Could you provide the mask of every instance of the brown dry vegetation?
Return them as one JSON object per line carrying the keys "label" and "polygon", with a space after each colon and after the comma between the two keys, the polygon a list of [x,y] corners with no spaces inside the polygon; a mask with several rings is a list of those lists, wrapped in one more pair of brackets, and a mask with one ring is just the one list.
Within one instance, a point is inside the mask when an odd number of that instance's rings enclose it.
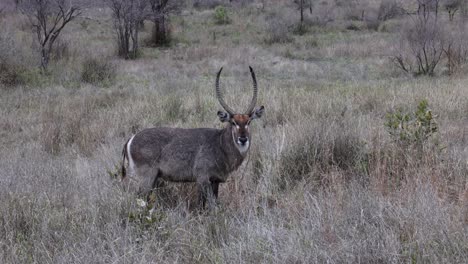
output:
{"label": "brown dry vegetation", "polygon": [[[468,259],[468,131],[468,80],[464,66],[451,76],[444,75],[444,61],[433,78],[407,76],[391,63],[392,47],[397,46],[398,30],[407,21],[400,16],[381,22],[378,30],[366,28],[364,21],[354,20],[349,6],[327,6],[339,1],[321,1],[312,15],[306,13],[306,32],[299,36],[289,25],[299,18],[297,6],[287,1],[268,2],[262,11],[262,1],[225,4],[230,19],[228,24],[216,24],[213,9],[206,9],[199,0],[195,9],[189,2],[184,10],[171,18],[172,45],[162,50],[143,46],[139,60],[124,60],[116,58],[110,13],[106,8],[84,10],[84,15],[63,31],[61,57],[51,63],[49,73],[45,75],[36,71],[33,36],[19,15],[12,11],[0,16],[0,40],[10,46],[0,45],[0,58],[21,68],[16,87],[4,82],[0,86],[0,263],[466,263]],[[222,66],[226,67],[222,83],[229,104],[238,109],[245,107],[250,98],[251,81],[248,72],[248,64],[256,70],[260,90],[259,103],[266,106],[266,115],[253,126],[253,144],[247,160],[220,189],[220,204],[216,211],[200,213],[194,210],[192,184],[169,184],[158,192],[158,210],[147,220],[147,210],[138,207],[135,194],[124,192],[112,176],[121,162],[120,152],[125,141],[133,132],[146,127],[165,125],[176,127],[222,127],[215,114],[220,107],[214,96],[214,74]],[[439,131],[417,146],[392,137],[385,127],[387,113],[396,111],[413,112],[423,98],[428,101]],[[95,67],[113,78],[83,80],[93,69],[82,67]],[[151,25],[148,21],[141,33],[142,42],[151,37]],[[365,9],[377,13],[380,1],[366,1]],[[280,42],[272,41],[272,34],[288,34]],[[359,30],[346,30],[352,23]],[[448,21],[448,14],[442,13],[440,18]]]}

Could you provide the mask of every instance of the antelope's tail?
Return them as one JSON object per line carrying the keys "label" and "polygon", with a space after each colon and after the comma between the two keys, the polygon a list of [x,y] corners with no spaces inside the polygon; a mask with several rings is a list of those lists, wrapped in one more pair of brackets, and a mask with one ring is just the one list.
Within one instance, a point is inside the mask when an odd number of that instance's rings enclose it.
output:
{"label": "antelope's tail", "polygon": [[127,146],[130,139],[128,139],[124,145],[123,147],[122,154],[122,159],[121,170],[122,180],[124,180],[126,176],[125,159],[129,160],[128,157],[127,150]]}

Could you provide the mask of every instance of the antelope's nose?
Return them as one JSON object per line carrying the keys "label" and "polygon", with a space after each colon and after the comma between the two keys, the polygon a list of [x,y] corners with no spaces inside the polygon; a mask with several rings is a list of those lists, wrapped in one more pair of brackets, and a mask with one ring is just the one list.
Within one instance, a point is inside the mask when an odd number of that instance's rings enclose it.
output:
{"label": "antelope's nose", "polygon": [[243,144],[244,145],[248,140],[248,138],[246,137],[239,137],[239,142]]}

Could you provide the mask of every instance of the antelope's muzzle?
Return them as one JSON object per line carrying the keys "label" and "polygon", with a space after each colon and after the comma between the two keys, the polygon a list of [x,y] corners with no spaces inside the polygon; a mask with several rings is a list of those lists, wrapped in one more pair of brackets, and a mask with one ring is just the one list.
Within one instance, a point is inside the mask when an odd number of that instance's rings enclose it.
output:
{"label": "antelope's muzzle", "polygon": [[239,143],[244,146],[248,142],[248,138],[246,137],[239,137],[238,140]]}

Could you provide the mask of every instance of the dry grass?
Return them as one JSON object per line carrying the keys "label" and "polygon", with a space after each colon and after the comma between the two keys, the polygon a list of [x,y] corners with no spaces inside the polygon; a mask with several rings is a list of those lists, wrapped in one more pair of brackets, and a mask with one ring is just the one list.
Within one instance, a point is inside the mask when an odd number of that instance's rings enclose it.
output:
{"label": "dry grass", "polygon": [[[468,151],[466,76],[409,79],[390,66],[386,47],[391,45],[395,32],[345,31],[341,21],[325,26],[310,25],[309,32],[301,36],[291,34],[292,42],[265,44],[267,15],[275,11],[227,6],[231,20],[229,24],[217,25],[212,21],[213,10],[188,9],[172,19],[175,42],[172,47],[163,49],[143,48],[142,57],[134,61],[114,60],[116,80],[108,85],[80,83],[80,68],[83,61],[96,56],[106,57],[114,54],[108,12],[93,10],[66,32],[72,59],[61,59],[51,67],[51,74],[39,83],[30,81],[13,89],[0,89],[0,203],[0,263],[342,263],[466,263],[468,259],[468,185],[466,180]],[[215,114],[220,107],[214,96],[214,73],[224,65],[222,87],[227,90],[226,101],[240,110],[249,102],[251,84],[247,65],[252,65],[256,71],[260,89],[259,103],[266,106],[266,115],[253,126],[253,144],[248,159],[220,189],[220,205],[214,213],[194,211],[193,184],[169,184],[162,190],[158,190],[158,209],[150,220],[146,220],[147,212],[136,204],[136,195],[123,191],[112,176],[120,162],[121,147],[132,132],[158,125],[181,127],[222,127]],[[398,109],[413,110],[421,99],[427,99],[440,131],[418,151],[396,143],[384,127],[386,113]],[[151,32],[147,24],[144,32]]]}

